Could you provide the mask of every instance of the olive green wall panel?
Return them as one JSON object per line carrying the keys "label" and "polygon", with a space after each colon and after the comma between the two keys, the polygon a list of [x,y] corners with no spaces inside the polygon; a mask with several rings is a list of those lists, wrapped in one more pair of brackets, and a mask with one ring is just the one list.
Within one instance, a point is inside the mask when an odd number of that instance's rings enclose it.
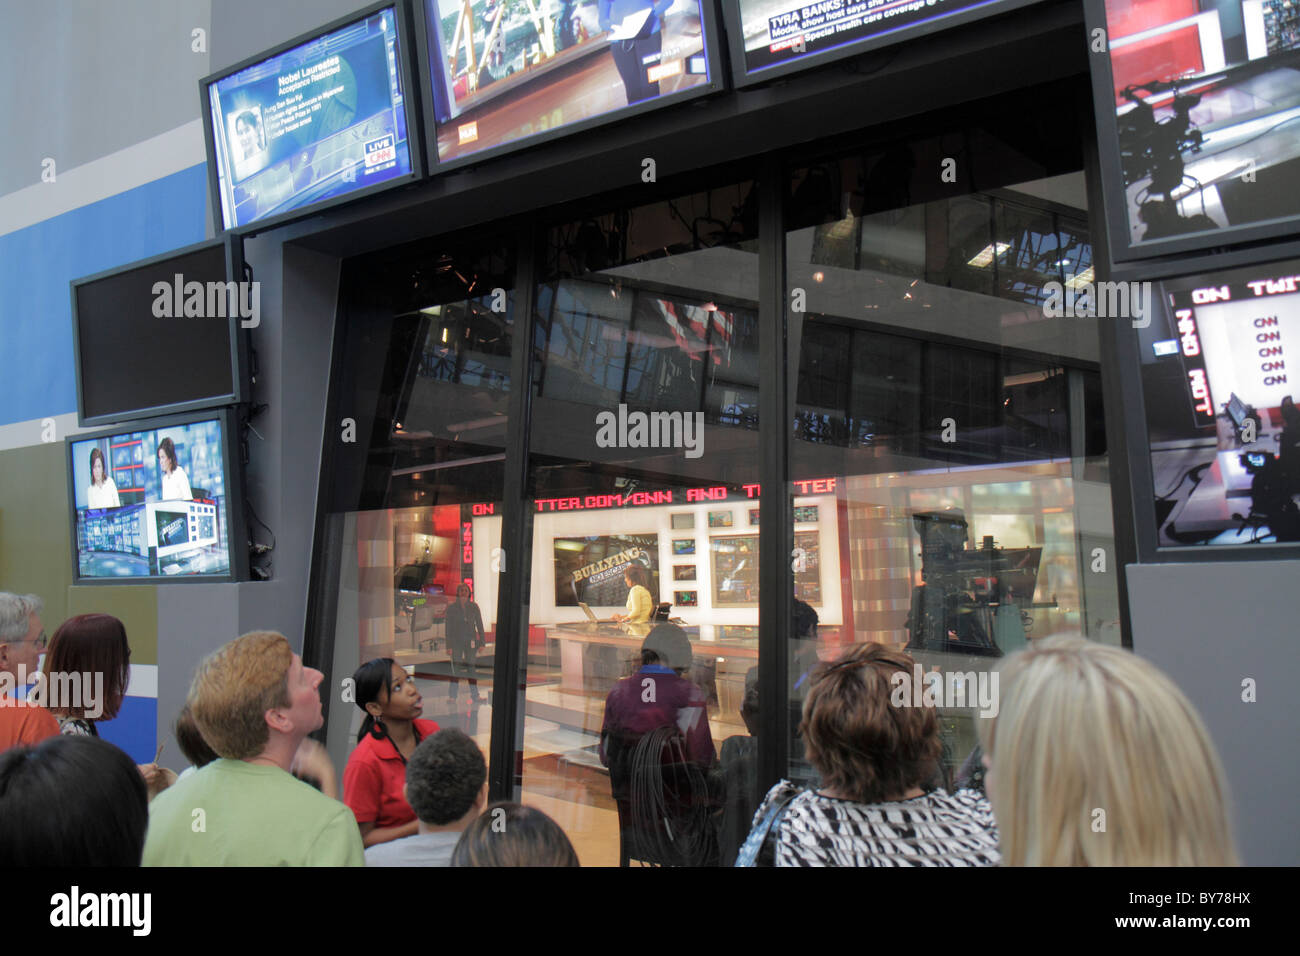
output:
{"label": "olive green wall panel", "polygon": [[72,580],[70,525],[64,442],[57,441],[0,451],[0,590],[38,594],[47,605],[42,620],[49,635],[68,615],[68,590]]}
{"label": "olive green wall panel", "polygon": [[157,588],[153,586],[128,586],[115,585],[71,587],[68,592],[69,615],[89,613],[107,613],[119,618],[125,627],[131,651],[131,663],[135,665],[156,665],[158,661],[158,625]]}

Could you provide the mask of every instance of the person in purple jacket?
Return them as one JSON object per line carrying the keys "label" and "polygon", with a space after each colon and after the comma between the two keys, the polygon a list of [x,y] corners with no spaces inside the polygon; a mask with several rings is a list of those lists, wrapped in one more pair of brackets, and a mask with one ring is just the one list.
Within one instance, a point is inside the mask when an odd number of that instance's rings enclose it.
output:
{"label": "person in purple jacket", "polygon": [[[610,769],[611,791],[620,812],[621,855],[624,863],[631,857],[667,865],[706,865],[716,853],[716,838],[710,818],[713,800],[708,794],[706,781],[715,761],[715,749],[709,725],[706,694],[683,675],[692,664],[692,648],[686,633],[674,624],[664,623],[655,627],[642,643],[640,670],[617,683],[606,698],[600,745],[601,762]],[[661,825],[665,818],[674,822],[669,828]]]}
{"label": "person in purple jacket", "polygon": [[654,729],[676,727],[685,738],[687,754],[692,762],[706,769],[713,765],[715,750],[708,722],[707,699],[702,690],[682,675],[692,664],[692,651],[688,636],[677,624],[661,623],[645,637],[641,651],[642,666],[633,676],[620,680],[606,697],[600,751],[603,764],[612,767],[620,751]]}
{"label": "person in purple jacket", "polygon": [[602,31],[611,34],[611,50],[616,67],[625,87],[628,105],[660,95],[659,83],[648,81],[648,69],[659,64],[662,51],[662,30],[664,18],[675,0],[598,0],[598,22]]}

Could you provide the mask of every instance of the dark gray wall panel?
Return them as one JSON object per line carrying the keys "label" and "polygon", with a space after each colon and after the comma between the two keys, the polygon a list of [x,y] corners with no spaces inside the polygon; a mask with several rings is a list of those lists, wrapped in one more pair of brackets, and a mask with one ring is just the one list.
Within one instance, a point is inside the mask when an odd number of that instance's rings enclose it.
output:
{"label": "dark gray wall panel", "polygon": [[[285,632],[297,651],[302,649],[320,467],[321,430],[326,404],[340,261],[266,238],[246,242],[245,254],[261,284],[262,317],[260,325],[251,331],[262,374],[254,387],[254,399],[268,407],[252,421],[257,434],[249,434],[250,462],[247,471],[248,500],[254,513],[274,532],[273,579],[269,582],[252,582],[240,588],[240,626],[246,630],[265,628]],[[250,518],[250,527],[257,540],[267,542],[270,536]]]}
{"label": "dark gray wall panel", "polygon": [[184,704],[197,665],[205,656],[241,634],[239,623],[238,584],[171,584],[156,587],[158,627],[158,741],[166,744],[160,763],[179,772],[188,765],[175,740],[172,729],[176,717]]}
{"label": "dark gray wall panel", "polygon": [[[1134,650],[1167,672],[1194,704],[1209,728],[1224,764],[1233,800],[1236,833],[1243,862],[1254,865],[1297,865],[1300,861],[1300,806],[1295,797],[1300,781],[1295,742],[1296,718],[1294,689],[1300,682],[1300,617],[1294,599],[1300,579],[1300,563],[1281,561],[1203,564],[1132,565],[1127,568]],[[1242,702],[1242,680],[1255,679],[1257,702]]]}

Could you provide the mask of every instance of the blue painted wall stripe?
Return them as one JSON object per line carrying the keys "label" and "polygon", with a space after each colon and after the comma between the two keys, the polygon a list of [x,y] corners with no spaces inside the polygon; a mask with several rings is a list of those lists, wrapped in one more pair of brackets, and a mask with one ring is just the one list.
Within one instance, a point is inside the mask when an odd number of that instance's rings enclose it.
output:
{"label": "blue painted wall stripe", "polygon": [[[153,762],[156,750],[158,711],[157,700],[152,698],[128,697],[123,700],[120,710],[114,719],[100,723],[97,727],[101,737],[119,746],[138,764]],[[183,767],[187,765],[185,758],[179,752],[163,755],[159,762],[164,766]]]}
{"label": "blue painted wall stripe", "polygon": [[0,426],[76,411],[75,368],[68,283],[73,279],[199,242],[206,238],[206,166],[201,164],[0,237],[0,355],[5,371],[0,377]]}

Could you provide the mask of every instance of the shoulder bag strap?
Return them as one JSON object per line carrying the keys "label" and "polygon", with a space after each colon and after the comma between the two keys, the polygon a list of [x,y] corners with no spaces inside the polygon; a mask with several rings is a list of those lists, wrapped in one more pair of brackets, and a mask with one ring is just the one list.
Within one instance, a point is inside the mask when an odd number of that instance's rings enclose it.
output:
{"label": "shoulder bag strap", "polygon": [[752,830],[739,850],[735,864],[736,867],[754,867],[760,852],[772,829],[776,826],[791,802],[800,792],[797,788],[792,787],[772,800],[763,818]]}

